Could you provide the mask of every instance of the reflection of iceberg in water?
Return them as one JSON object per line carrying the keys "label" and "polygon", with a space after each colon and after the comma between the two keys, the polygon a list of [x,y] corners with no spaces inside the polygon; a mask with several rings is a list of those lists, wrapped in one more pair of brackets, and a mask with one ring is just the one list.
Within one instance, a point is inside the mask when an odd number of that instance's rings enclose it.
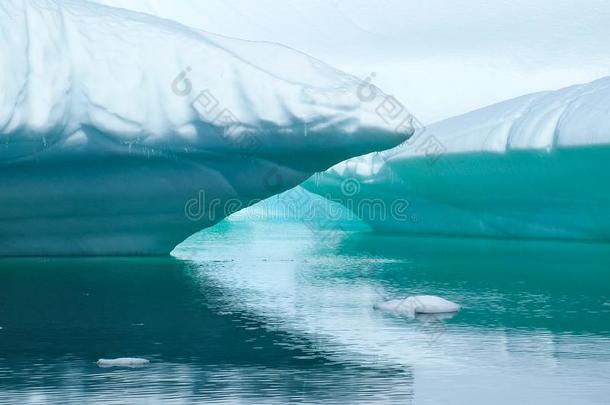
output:
{"label": "reflection of iceberg in water", "polygon": [[[3,382],[0,398],[1,403],[32,403],[37,402],[84,403],[96,402],[111,403],[171,402],[216,403],[235,402],[282,403],[293,402],[320,403],[340,397],[351,403],[359,403],[390,398],[397,403],[407,403],[412,394],[412,376],[406,368],[378,368],[338,362],[329,359],[324,347],[315,346],[305,338],[275,329],[256,314],[246,312],[236,306],[225,306],[222,299],[225,288],[208,275],[231,265],[226,256],[217,256],[216,261],[186,262],[171,258],[59,259],[2,259],[0,276],[1,316],[4,328],[0,334],[1,357],[0,378]],[[145,368],[113,369],[98,368],[95,362],[101,356],[121,356],[126,354],[141,356],[151,360]]]}
{"label": "reflection of iceberg in water", "polygon": [[[454,332],[480,329],[502,334],[518,334],[525,328],[547,331],[553,335],[576,334],[610,335],[610,324],[605,321],[608,311],[603,305],[607,298],[607,264],[610,259],[610,251],[607,245],[568,244],[555,242],[529,242],[418,238],[370,234],[352,234],[337,248],[316,242],[317,236],[299,223],[262,223],[252,224],[247,221],[234,221],[197,235],[180,246],[174,253],[177,257],[198,262],[219,259],[218,252],[222,245],[223,257],[242,256],[240,260],[223,264],[223,271],[205,271],[201,274],[212,284],[216,283],[225,290],[225,299],[263,315],[268,315],[290,328],[303,328],[323,334],[330,330],[343,333],[350,344],[361,345],[369,339],[383,339],[386,329],[372,328],[377,332],[357,340],[354,333],[363,332],[383,318],[395,324],[392,318],[379,317],[372,305],[384,296],[402,296],[432,292],[464,305],[464,309],[449,321],[450,329],[457,326]],[[392,357],[402,354],[402,349],[391,348]],[[412,355],[425,355],[403,348]],[[347,326],[353,320],[353,329]],[[401,325],[405,320],[395,320]]]}
{"label": "reflection of iceberg in water", "polygon": [[[301,223],[235,220],[224,222],[193,237],[173,251],[176,258],[116,259],[3,259],[0,275],[1,318],[0,346],[5,350],[0,375],[7,388],[0,393],[0,398],[24,403],[38,394],[60,399],[77,396],[108,401],[134,397],[160,401],[183,397],[220,402],[228,398],[256,401],[271,392],[286,401],[300,399],[309,403],[340,397],[351,403],[375,399],[407,403],[416,394],[435,399],[448,394],[438,384],[451,384],[453,400],[439,400],[435,403],[464,403],[473,392],[462,388],[476,386],[477,395],[485,402],[515,404],[523,397],[542,391],[556,403],[576,403],[577,394],[605,400],[610,362],[607,349],[610,338],[608,275],[610,246],[601,244],[444,239],[358,233],[350,234],[336,247],[322,243],[318,235]],[[397,297],[430,292],[463,304],[464,309],[451,319],[431,322],[384,316],[371,308],[383,296]],[[151,364],[144,369],[110,371],[96,367],[97,358],[129,355],[151,359]],[[112,372],[113,386],[105,382]]]}
{"label": "reflection of iceberg in water", "polygon": [[[610,77],[588,84],[524,96],[434,124],[394,150],[353,159],[339,164],[314,180],[304,183],[307,189],[340,202],[360,208],[364,200],[383,200],[384,213],[372,212],[380,206],[364,205],[365,210],[358,214],[376,229],[411,233],[505,237],[584,239],[610,240],[610,191],[606,186],[610,171]],[[398,200],[407,201],[409,216],[398,218],[391,205]],[[357,193],[345,188],[349,180],[358,183]]]}
{"label": "reflection of iceberg in water", "polygon": [[[610,358],[604,348],[610,340],[610,311],[606,306],[610,247],[603,244],[564,243],[552,241],[507,241],[449,238],[441,239],[365,233],[347,234],[338,248],[321,242],[319,236],[300,223],[253,223],[235,220],[197,235],[180,246],[173,254],[180,258],[192,260],[194,265],[223,257],[241,257],[216,271],[201,270],[200,275],[207,285],[216,285],[223,293],[221,299],[225,306],[254,314],[271,328],[306,337],[338,359],[379,366],[399,365],[413,370],[416,393],[430,390],[430,399],[444,394],[433,389],[443,382],[455,384],[457,374],[465,386],[476,384],[479,397],[491,399],[501,390],[505,395],[500,403],[514,403],[542,389],[559,403],[569,403],[584,390],[593,398],[601,398],[606,390],[603,376],[610,370]],[[373,305],[385,296],[397,297],[430,292],[464,305],[455,317],[443,320],[396,318],[374,310]],[[459,388],[452,392],[460,401],[437,401],[441,403],[464,402],[472,392],[461,392]],[[579,388],[567,393],[562,390],[573,379],[577,379]],[[579,358],[588,358],[585,371]],[[515,386],[522,387],[517,393],[510,389]]]}

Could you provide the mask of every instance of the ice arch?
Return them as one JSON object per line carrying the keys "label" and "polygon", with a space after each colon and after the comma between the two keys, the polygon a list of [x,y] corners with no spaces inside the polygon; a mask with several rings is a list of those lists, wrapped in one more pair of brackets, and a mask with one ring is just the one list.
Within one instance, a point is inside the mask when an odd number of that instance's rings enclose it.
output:
{"label": "ice arch", "polygon": [[359,81],[317,60],[283,46],[229,39],[188,28],[172,21],[81,1],[10,0],[0,3],[0,216],[0,255],[99,255],[166,254],[187,236],[218,221],[232,211],[299,184],[313,173],[350,157],[395,146],[410,135],[411,129],[385,123],[375,112],[375,104],[358,97]]}

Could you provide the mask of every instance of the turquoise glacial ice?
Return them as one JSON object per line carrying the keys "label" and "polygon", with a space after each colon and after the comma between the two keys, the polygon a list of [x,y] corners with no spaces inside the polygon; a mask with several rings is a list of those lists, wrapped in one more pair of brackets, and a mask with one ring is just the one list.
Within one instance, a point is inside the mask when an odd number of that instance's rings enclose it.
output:
{"label": "turquoise glacial ice", "polygon": [[357,97],[360,81],[304,54],[280,45],[231,39],[196,30],[168,20],[82,1],[35,0],[6,0],[0,4],[0,210],[0,255],[134,255],[167,254],[188,236],[261,199],[294,187],[312,174],[350,157],[394,147],[413,133],[407,129],[398,132],[375,114],[373,104]]}
{"label": "turquoise glacial ice", "polygon": [[303,185],[306,189],[348,206],[376,230],[420,234],[513,238],[542,238],[610,241],[610,190],[607,185],[610,175],[610,77],[554,91],[531,94],[448,119],[418,130],[410,140],[394,149],[348,160],[309,180]]}

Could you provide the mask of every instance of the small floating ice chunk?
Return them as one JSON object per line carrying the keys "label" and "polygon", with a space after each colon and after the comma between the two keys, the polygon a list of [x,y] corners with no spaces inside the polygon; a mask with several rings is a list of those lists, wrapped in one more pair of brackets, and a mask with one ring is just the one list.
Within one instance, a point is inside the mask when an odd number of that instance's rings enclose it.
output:
{"label": "small floating ice chunk", "polygon": [[113,359],[99,359],[96,364],[101,367],[137,367],[147,365],[150,363],[149,360],[141,358],[117,358]]}
{"label": "small floating ice chunk", "polygon": [[434,314],[453,313],[459,311],[461,307],[457,304],[437,296],[425,295],[419,295],[417,296],[411,296],[404,299],[397,299],[386,301],[381,303],[375,304],[374,308],[380,310],[393,313],[397,315],[402,315],[413,316],[416,314]]}

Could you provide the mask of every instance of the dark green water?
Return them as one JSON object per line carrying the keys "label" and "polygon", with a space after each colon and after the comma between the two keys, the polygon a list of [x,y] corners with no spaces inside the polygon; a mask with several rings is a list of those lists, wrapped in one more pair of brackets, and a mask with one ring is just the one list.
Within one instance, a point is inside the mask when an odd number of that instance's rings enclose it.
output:
{"label": "dark green water", "polygon": [[[305,402],[434,404],[439,403],[487,404],[492,403],[607,404],[610,393],[610,245],[595,244],[419,238],[350,233],[332,241],[299,223],[233,221],[226,221],[184,242],[171,258],[55,259],[1,259],[0,269],[0,403],[89,403],[221,402],[264,403]],[[373,304],[385,298],[397,298],[419,293],[438,295],[462,304],[464,309],[451,319],[403,319],[374,311]],[[98,368],[97,358],[146,357],[152,364],[141,368]]]}

